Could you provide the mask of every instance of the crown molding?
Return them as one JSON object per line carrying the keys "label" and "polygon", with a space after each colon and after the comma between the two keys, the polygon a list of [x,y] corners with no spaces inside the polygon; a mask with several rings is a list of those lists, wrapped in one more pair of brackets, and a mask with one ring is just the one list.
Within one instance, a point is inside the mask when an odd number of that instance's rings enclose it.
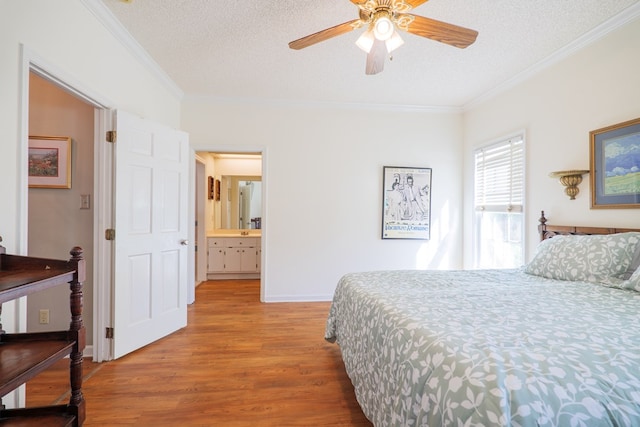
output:
{"label": "crown molding", "polygon": [[640,17],[640,1],[624,10],[602,24],[537,63],[462,106],[462,111],[468,111],[527,80],[547,68],[569,57],[578,51],[588,46],[601,39],[611,32],[626,25]]}
{"label": "crown molding", "polygon": [[401,112],[438,113],[449,114],[466,112],[492,99],[527,80],[544,70],[561,61],[602,38],[611,32],[637,19],[640,15],[640,2],[629,7],[584,35],[518,74],[461,106],[434,106],[350,103],[293,100],[211,96],[205,95],[185,94],[140,44],[135,39],[105,5],[99,0],[79,0],[124,47],[172,93],[184,102],[201,103],[216,105],[244,105],[299,108],[323,108]]}
{"label": "crown molding", "polygon": [[387,104],[346,103],[340,102],[280,99],[262,98],[236,97],[226,97],[203,95],[186,94],[182,101],[187,103],[217,105],[224,106],[237,105],[263,107],[282,107],[286,108],[331,109],[362,110],[396,112],[432,113],[451,114],[461,113],[463,108],[454,106],[431,106]]}
{"label": "crown molding", "polygon": [[180,99],[184,98],[184,93],[179,87],[126,29],[107,7],[99,0],[79,0],[114,37],[149,71],[173,94]]}
{"label": "crown molding", "polygon": [[323,108],[359,110],[450,114],[463,112],[462,106],[433,106],[411,105],[382,104],[349,103],[333,102],[292,100],[284,99],[267,99],[243,97],[225,97],[209,95],[185,94],[121,23],[101,0],[79,0],[114,37],[148,70],[158,78],[165,87],[182,101],[215,105],[249,105],[266,107],[313,108]]}

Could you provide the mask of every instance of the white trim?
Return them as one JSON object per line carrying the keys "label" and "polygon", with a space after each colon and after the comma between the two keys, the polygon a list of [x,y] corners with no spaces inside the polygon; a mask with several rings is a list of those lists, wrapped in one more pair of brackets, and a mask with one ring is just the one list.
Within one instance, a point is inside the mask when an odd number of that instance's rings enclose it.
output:
{"label": "white trim", "polygon": [[[14,253],[21,255],[27,255],[28,233],[28,174],[25,169],[28,162],[28,143],[29,91],[29,56],[22,45],[20,45],[19,104],[19,126],[18,133],[19,137],[17,151],[17,180],[18,190],[16,194],[16,236],[17,240],[14,244]],[[23,297],[5,304],[7,306],[12,305],[13,318],[11,321],[13,325],[11,332],[26,332],[27,324],[27,297]],[[2,397],[3,403],[9,408],[25,407],[26,401],[26,385],[23,384],[15,390]],[[5,307],[5,312],[9,311]]]}
{"label": "white trim", "polygon": [[226,106],[231,105],[244,105],[264,107],[316,108],[378,111],[401,112],[438,113],[448,114],[453,113],[460,113],[463,111],[461,107],[449,106],[428,106],[412,105],[378,104],[344,103],[337,102],[309,101],[280,99],[262,98],[223,97],[208,95],[195,95],[189,94],[184,96],[183,103],[195,103]]}
{"label": "white trim", "polygon": [[112,340],[106,338],[106,328],[113,326],[112,315],[112,298],[113,288],[112,277],[113,255],[113,243],[104,238],[105,229],[113,228],[114,209],[113,202],[113,184],[114,176],[113,145],[105,141],[107,131],[114,129],[114,110],[100,109],[95,111],[94,182],[95,205],[94,216],[94,231],[93,326],[93,353],[94,361],[99,362],[112,359]]}
{"label": "white trim", "polygon": [[21,255],[26,255],[28,250],[28,236],[27,232],[28,224],[28,173],[26,169],[28,162],[28,141],[29,127],[28,123],[29,115],[29,78],[30,64],[32,57],[29,52],[21,43],[20,48],[20,75],[19,108],[20,113],[18,134],[19,138],[17,150],[18,155],[17,162],[17,175],[18,187],[16,203],[17,207],[16,211],[17,239],[14,253]]}
{"label": "white trim", "polygon": [[[195,142],[191,144],[191,148],[196,152],[224,153],[239,154],[247,153],[252,154],[260,153],[264,156],[265,147],[257,145],[245,146],[241,146],[210,143],[204,142],[200,143]],[[264,173],[264,161],[262,167]]]}
{"label": "white trim", "polygon": [[207,280],[215,281],[218,280],[229,280],[260,279],[260,275],[257,271],[256,273],[207,273]]}
{"label": "white trim", "polygon": [[619,13],[615,16],[552,54],[509,79],[484,93],[462,106],[462,111],[468,111],[527,80],[535,75],[570,56],[589,45],[599,40],[611,32],[640,17],[640,1]]}
{"label": "white trim", "polygon": [[173,94],[179,99],[183,99],[184,93],[179,87],[158,64],[150,55],[126,29],[101,0],[79,0],[114,37],[122,45],[149,71]]}
{"label": "white trim", "polygon": [[80,91],[66,82],[71,81],[71,78],[59,69],[52,65],[45,65],[42,59],[31,52],[32,55],[30,63],[30,71],[53,84],[66,91],[75,97],[95,108],[107,108],[104,103],[104,101],[99,101],[96,96],[92,95],[88,92]]}
{"label": "white trim", "polygon": [[187,254],[187,292],[186,301],[187,305],[195,303],[196,271],[196,261],[197,263],[195,248],[203,249],[198,244],[198,236],[196,236],[196,229],[195,222],[197,221],[196,214],[196,190],[197,186],[196,181],[197,169],[195,164],[196,153],[190,146],[189,148],[188,173],[188,192],[187,196],[188,202],[187,216],[188,214],[187,237],[188,243]]}
{"label": "white trim", "polygon": [[89,357],[93,357],[93,347],[92,345],[88,345],[84,348],[83,353],[83,357],[85,358]]}
{"label": "white trim", "polygon": [[493,145],[510,139],[522,137],[525,144],[526,142],[526,128],[521,128],[507,133],[502,136],[494,138],[493,139],[477,143],[472,146],[472,153],[479,149]]}
{"label": "white trim", "polygon": [[262,211],[261,216],[262,220],[261,233],[260,260],[260,301],[265,303],[267,294],[266,290],[268,285],[267,278],[267,269],[268,265],[267,260],[267,253],[268,227],[268,186],[267,148],[263,147],[260,151],[262,154],[262,162],[261,167],[262,183],[261,187],[262,191]]}
{"label": "white trim", "polygon": [[370,104],[306,101],[279,99],[242,98],[194,95],[186,95],[127,30],[106,6],[100,0],[80,0],[84,5],[114,36],[125,47],[174,94],[183,101],[228,105],[241,104],[245,105],[301,107],[404,112],[443,113],[458,113],[468,111],[510,89],[536,74],[570,56],[576,52],[600,39],[615,30],[640,17],[640,3],[633,4],[615,16],[549,56],[502,83],[492,88],[468,102],[460,106],[434,106],[383,104]]}
{"label": "white trim", "polygon": [[266,106],[275,106],[361,110],[405,112],[440,113],[458,113],[468,111],[525,81],[536,74],[570,56],[576,52],[600,39],[609,33],[640,17],[640,3],[633,4],[615,16],[559,50],[513,77],[481,94],[470,101],[460,106],[434,106],[383,104],[371,104],[306,101],[278,99],[241,98],[194,95],[186,95],[158,64],[127,30],[106,6],[100,0],[79,0],[88,9],[121,44],[166,86],[168,90],[183,101],[213,104],[232,105],[236,104]]}
{"label": "white trim", "polygon": [[327,302],[333,300],[333,294],[326,294],[324,295],[305,295],[303,299],[301,299],[300,295],[285,295],[273,296],[266,300],[261,301],[267,303],[292,302]]}
{"label": "white trim", "polygon": [[198,224],[197,233],[195,236],[195,246],[199,249],[195,254],[195,261],[194,266],[196,271],[195,284],[192,295],[189,295],[189,301],[195,301],[195,288],[201,283],[207,280],[207,244],[206,231],[205,208],[204,186],[206,186],[205,160],[194,152],[194,159],[193,164],[194,170],[193,174],[195,178],[193,197],[196,210],[194,217]]}

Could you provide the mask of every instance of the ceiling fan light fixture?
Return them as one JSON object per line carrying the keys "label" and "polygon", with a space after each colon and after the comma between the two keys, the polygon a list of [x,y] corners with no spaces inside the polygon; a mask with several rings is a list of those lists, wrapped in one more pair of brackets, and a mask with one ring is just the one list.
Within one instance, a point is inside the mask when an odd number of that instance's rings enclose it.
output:
{"label": "ceiling fan light fixture", "polygon": [[404,44],[404,41],[398,33],[397,31],[394,31],[391,37],[385,41],[386,46],[388,53],[390,53],[399,47]]}
{"label": "ceiling fan light fixture", "polygon": [[368,53],[370,52],[374,43],[375,39],[373,32],[371,30],[367,30],[356,40],[356,45],[365,52]]}
{"label": "ceiling fan light fixture", "polygon": [[377,18],[374,24],[374,34],[376,39],[380,40],[385,41],[392,37],[395,30],[393,22],[389,18],[385,16],[380,16],[382,17]]}
{"label": "ceiling fan light fixture", "polygon": [[289,43],[289,48],[298,50],[366,26],[367,30],[357,39],[356,45],[367,53],[367,65],[365,70],[366,74],[377,74],[383,70],[385,59],[392,59],[391,53],[405,43],[395,30],[401,30],[422,37],[440,42],[458,48],[463,49],[474,43],[478,35],[477,31],[407,12],[426,2],[428,0],[349,0],[359,8],[358,18],[322,30],[293,41]]}

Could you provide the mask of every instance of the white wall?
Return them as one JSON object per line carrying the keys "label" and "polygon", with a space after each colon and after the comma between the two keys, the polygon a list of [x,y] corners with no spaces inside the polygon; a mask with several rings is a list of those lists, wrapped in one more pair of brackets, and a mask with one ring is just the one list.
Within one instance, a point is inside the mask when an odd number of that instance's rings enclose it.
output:
{"label": "white wall", "polygon": [[0,102],[0,127],[4,135],[0,146],[0,192],[6,204],[0,211],[0,233],[9,252],[25,252],[26,241],[20,246],[19,231],[24,221],[19,211],[25,171],[22,163],[21,142],[27,135],[20,133],[22,121],[27,119],[22,114],[21,94],[23,70],[21,58],[21,45],[25,47],[26,55],[46,63],[55,74],[90,92],[110,107],[123,109],[160,122],[172,127],[178,127],[180,120],[180,98],[161,81],[155,74],[151,73],[126,49],[112,35],[79,0],[22,0],[18,1],[1,1],[0,6]]}
{"label": "white wall", "polygon": [[[102,26],[80,0],[23,0],[0,3],[0,127],[5,134],[0,149],[0,191],[9,206],[0,211],[0,233],[9,252],[25,249],[19,246],[21,192],[24,182],[20,143],[27,136],[21,134],[21,43],[26,47],[27,56],[36,57],[53,66],[54,71],[82,88],[87,88],[108,104],[189,132],[193,148],[204,151],[261,151],[265,157],[264,183],[265,297],[267,301],[329,299],[340,276],[352,270],[461,267],[462,255],[462,206],[468,207],[464,229],[468,231],[470,213],[469,154],[474,146],[520,129],[527,130],[527,236],[530,248],[536,245],[535,227],[540,209],[546,210],[551,221],[595,225],[638,226],[638,210],[589,210],[589,183],[583,183],[577,200],[570,202],[557,182],[546,176],[553,170],[589,167],[588,131],[640,116],[639,98],[640,86],[640,23],[632,23],[514,88],[464,114],[405,111],[383,111],[315,105],[271,105],[186,99],[181,106],[180,97],[147,69]],[[380,240],[382,169],[383,165],[433,167],[432,236],[430,241]],[[465,159],[465,182],[461,159]]]}
{"label": "white wall", "polygon": [[[181,128],[189,133],[192,146],[197,150],[216,151],[218,147],[261,150],[265,158],[263,178],[266,194],[263,204],[264,275],[265,301],[330,299],[340,277],[347,272],[376,269],[455,268],[461,266],[461,115],[457,113],[433,113],[409,111],[387,111],[301,105],[259,105],[186,99],[183,106]],[[433,167],[432,232],[431,241],[381,240],[382,167],[386,166]]]}
{"label": "white wall", "polygon": [[[551,223],[562,225],[586,225],[599,226],[640,227],[640,209],[590,209],[590,175],[585,175],[576,200],[570,200],[557,180],[547,177],[551,171],[575,169],[589,169],[589,131],[640,117],[640,19],[619,29],[504,93],[464,114],[465,176],[465,235],[470,236],[472,200],[472,165],[470,153],[473,147],[519,129],[526,130],[527,179],[526,198],[526,226],[529,258],[537,244],[536,225],[542,209]],[[471,258],[468,248],[465,252],[465,265]]]}

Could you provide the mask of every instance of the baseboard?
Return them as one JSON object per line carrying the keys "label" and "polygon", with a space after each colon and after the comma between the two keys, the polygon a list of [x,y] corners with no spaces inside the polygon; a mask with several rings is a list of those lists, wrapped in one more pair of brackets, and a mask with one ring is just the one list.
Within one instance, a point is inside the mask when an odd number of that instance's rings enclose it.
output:
{"label": "baseboard", "polygon": [[83,357],[87,358],[88,357],[94,358],[93,357],[93,346],[91,345],[86,345],[83,351]]}
{"label": "baseboard", "polygon": [[207,273],[207,280],[228,280],[232,279],[233,280],[252,279],[252,280],[256,279],[260,279],[260,273]]}

